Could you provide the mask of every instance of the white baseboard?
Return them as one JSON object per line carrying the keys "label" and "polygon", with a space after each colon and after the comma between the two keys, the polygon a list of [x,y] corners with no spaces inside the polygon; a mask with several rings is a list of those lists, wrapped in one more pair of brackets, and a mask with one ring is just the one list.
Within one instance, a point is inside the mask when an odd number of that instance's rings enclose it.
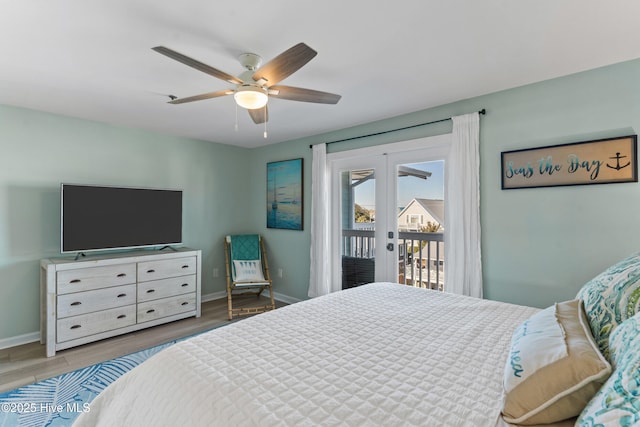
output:
{"label": "white baseboard", "polygon": [[[8,338],[0,339],[0,350],[21,345],[26,344],[40,340],[40,332],[34,332]],[[202,296],[202,302],[206,302],[222,298],[226,298],[226,291],[220,291],[208,294]],[[289,304],[299,302],[302,300],[275,292],[274,293],[274,298],[279,301]]]}
{"label": "white baseboard", "polygon": [[204,293],[201,297],[202,302],[207,302],[219,299],[226,298],[226,291],[218,291],[220,292],[216,292],[204,295]]}
{"label": "white baseboard", "polygon": [[[274,292],[274,299],[289,304],[300,302],[301,300],[297,298],[291,297],[287,295],[276,292]],[[202,295],[202,302],[206,302],[218,299],[226,298],[226,291],[218,291],[220,292],[209,293],[211,294]],[[267,297],[269,294],[268,289],[265,293]]]}
{"label": "white baseboard", "polygon": [[286,295],[276,292],[274,292],[274,299],[278,301],[284,302],[288,304],[293,304],[301,301],[303,300]]}
{"label": "white baseboard", "polygon": [[40,339],[40,332],[34,332],[26,334],[7,338],[0,339],[0,349],[4,349],[34,342],[39,341]]}

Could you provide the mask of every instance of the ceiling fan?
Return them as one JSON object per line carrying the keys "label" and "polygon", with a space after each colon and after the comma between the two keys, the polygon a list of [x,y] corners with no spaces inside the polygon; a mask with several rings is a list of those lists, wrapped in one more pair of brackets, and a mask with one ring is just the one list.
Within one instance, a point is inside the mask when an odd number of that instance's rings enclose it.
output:
{"label": "ceiling fan", "polygon": [[336,94],[290,86],[278,85],[278,83],[298,70],[316,56],[317,52],[304,43],[299,43],[292,47],[261,66],[262,59],[259,55],[252,53],[244,53],[239,56],[239,61],[246,70],[237,77],[229,74],[163,46],[154,47],[153,50],[177,61],[217,78],[236,85],[234,89],[226,89],[183,98],[172,98],[169,104],[179,104],[224,96],[233,94],[237,105],[247,109],[252,119],[256,124],[265,123],[268,119],[267,104],[269,97],[274,97],[289,100],[315,103],[336,104],[342,96]]}

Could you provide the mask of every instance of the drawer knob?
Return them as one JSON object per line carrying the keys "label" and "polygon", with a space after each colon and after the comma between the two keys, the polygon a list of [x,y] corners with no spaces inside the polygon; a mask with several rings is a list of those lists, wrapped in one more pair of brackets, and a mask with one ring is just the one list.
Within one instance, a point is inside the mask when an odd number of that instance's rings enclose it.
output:
{"label": "drawer knob", "polygon": [[78,306],[82,304],[80,301],[76,301],[70,304],[72,306]]}
{"label": "drawer knob", "polygon": [[156,292],[155,291],[154,289],[150,289],[145,292],[149,294]]}
{"label": "drawer knob", "polygon": [[184,302],[180,305],[184,306],[190,304],[188,302]]}
{"label": "drawer knob", "polygon": [[149,311],[148,309],[146,313],[149,314],[155,312],[155,309],[150,309]]}
{"label": "drawer knob", "polygon": [[69,328],[71,329],[77,329],[81,328],[81,325],[74,325]]}
{"label": "drawer knob", "polygon": [[126,315],[122,314],[122,315],[117,316],[117,319],[122,319],[126,318]]}
{"label": "drawer knob", "polygon": [[126,277],[126,273],[121,273],[116,276],[118,277]]}
{"label": "drawer knob", "polygon": [[189,265],[184,265],[183,264],[182,269],[186,269],[189,268]]}
{"label": "drawer knob", "polygon": [[127,294],[126,293],[122,293],[118,295],[117,294],[117,298],[127,297],[126,296]]}
{"label": "drawer knob", "polygon": [[184,283],[180,286],[185,287],[189,286],[189,284],[188,283]]}
{"label": "drawer knob", "polygon": [[69,282],[71,283],[79,283],[82,281],[79,279],[74,279]]}
{"label": "drawer knob", "polygon": [[153,273],[156,271],[154,269],[151,269],[147,270],[147,273]]}

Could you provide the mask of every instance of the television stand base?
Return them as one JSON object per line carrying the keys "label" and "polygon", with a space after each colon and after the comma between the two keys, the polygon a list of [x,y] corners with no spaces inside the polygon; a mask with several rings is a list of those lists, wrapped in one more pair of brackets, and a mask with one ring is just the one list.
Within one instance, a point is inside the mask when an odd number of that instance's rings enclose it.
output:
{"label": "television stand base", "polygon": [[174,247],[169,245],[166,245],[162,247],[157,250],[161,251],[168,248],[169,250],[170,248],[173,252],[177,252],[179,250],[175,248]]}

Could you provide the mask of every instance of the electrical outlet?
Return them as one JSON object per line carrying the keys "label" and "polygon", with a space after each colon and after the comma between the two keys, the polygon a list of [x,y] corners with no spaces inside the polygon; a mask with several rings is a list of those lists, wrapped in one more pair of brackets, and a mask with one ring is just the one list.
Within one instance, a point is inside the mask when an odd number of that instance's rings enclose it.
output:
{"label": "electrical outlet", "polygon": [[278,277],[281,278],[283,277],[283,270],[282,268],[278,268]]}
{"label": "electrical outlet", "polygon": [[215,278],[219,277],[219,269],[216,267],[214,267],[213,270],[213,277]]}

